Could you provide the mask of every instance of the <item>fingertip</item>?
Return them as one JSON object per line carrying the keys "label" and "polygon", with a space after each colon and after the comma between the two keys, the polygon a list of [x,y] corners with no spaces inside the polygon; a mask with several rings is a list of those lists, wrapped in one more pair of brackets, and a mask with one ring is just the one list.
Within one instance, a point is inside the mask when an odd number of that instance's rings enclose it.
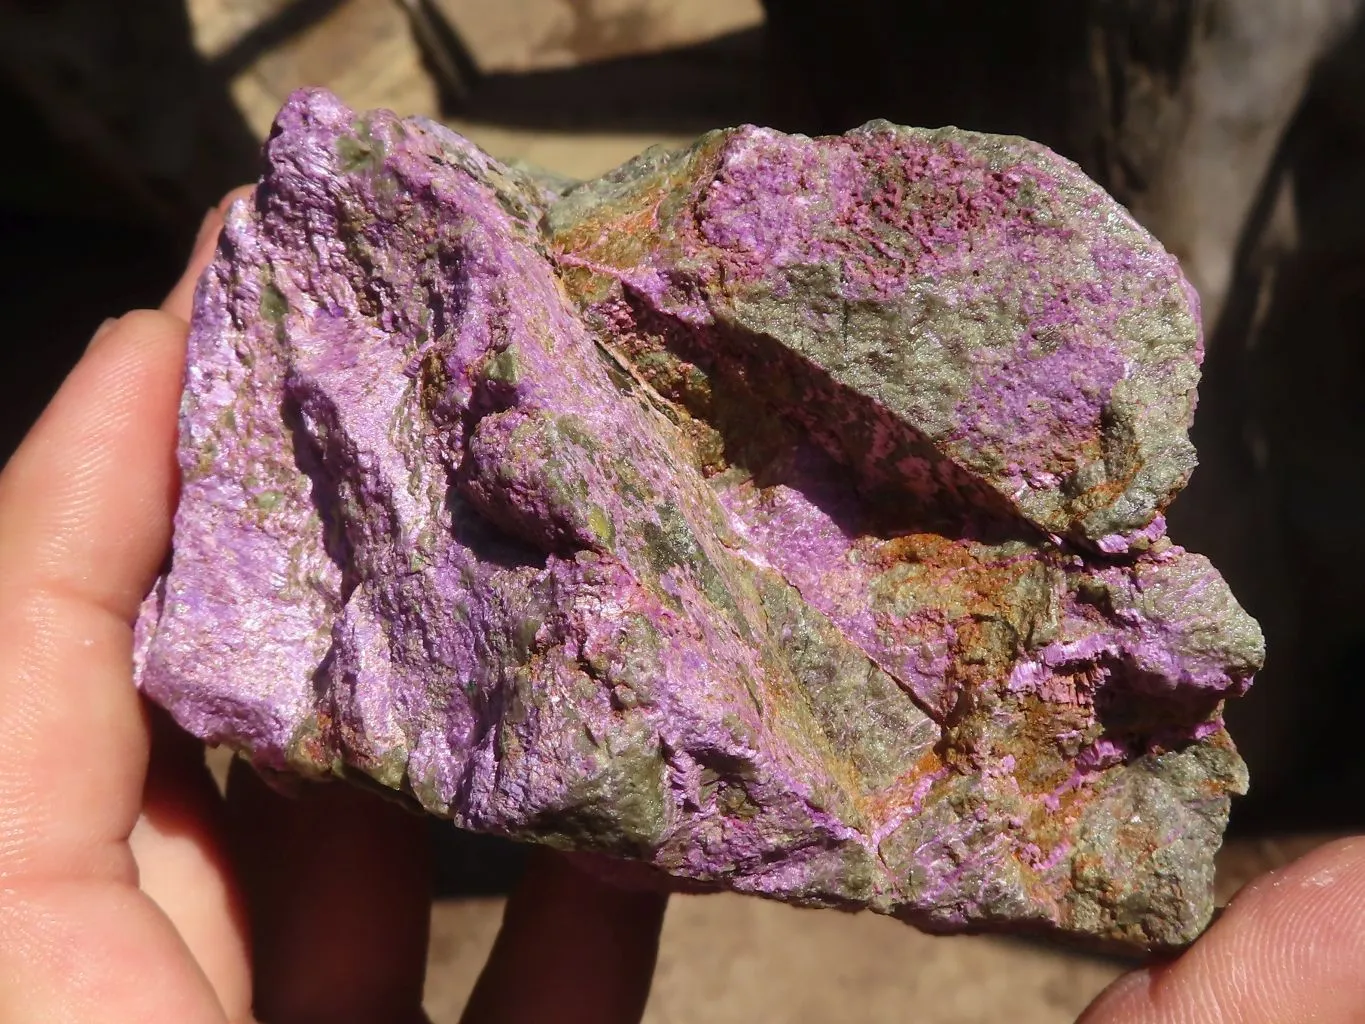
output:
{"label": "fingertip", "polygon": [[214,207],[207,211],[198,230],[185,270],[177,283],[173,286],[161,307],[163,311],[188,322],[192,316],[194,295],[199,279],[214,257],[219,236],[224,225],[226,216],[234,203],[252,194],[253,186],[242,186],[231,191]]}
{"label": "fingertip", "polygon": [[109,317],[104,320],[95,331],[86,347],[87,352],[112,330],[119,324],[119,317]]}
{"label": "fingertip", "polygon": [[255,193],[255,185],[242,185],[228,192],[218,205],[217,210],[223,218],[227,216],[232,207],[237,201],[247,199]]}
{"label": "fingertip", "polygon": [[217,232],[223,222],[216,209],[207,214],[200,230],[200,237],[196,242],[185,271],[169,292],[161,307],[164,312],[175,316],[187,324],[192,315],[194,293],[199,279],[212,257],[212,252],[204,238],[205,230],[209,232],[208,237],[216,246]]}
{"label": "fingertip", "polygon": [[176,348],[183,348],[185,325],[183,320],[161,309],[138,309],[104,321],[93,335],[87,347],[87,355],[91,355],[105,348],[112,346],[123,348],[148,344],[160,344],[168,338],[176,340]]}
{"label": "fingertip", "polygon": [[1141,968],[1120,976],[1108,985],[1081,1015],[1075,1024],[1098,1024],[1139,1019],[1133,1016],[1129,1008],[1146,1006],[1151,1000],[1150,989],[1153,981],[1151,968]]}

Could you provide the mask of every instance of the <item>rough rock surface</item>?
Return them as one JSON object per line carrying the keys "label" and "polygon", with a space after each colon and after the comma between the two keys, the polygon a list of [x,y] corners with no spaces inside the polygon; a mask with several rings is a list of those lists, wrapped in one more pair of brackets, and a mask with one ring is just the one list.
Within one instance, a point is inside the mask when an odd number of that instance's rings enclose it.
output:
{"label": "rough rock surface", "polygon": [[354,112],[319,91],[298,93],[280,114],[254,201],[237,204],[197,297],[182,414],[182,490],[171,570],[149,597],[137,629],[139,686],[196,736],[237,747],[262,769],[370,779],[465,827],[508,835],[652,865],[666,885],[731,888],[804,904],[873,909],[933,930],[1061,931],[1150,949],[1191,940],[1211,914],[1212,857],[1245,772],[1220,722],[1223,699],[1243,692],[1262,659],[1261,635],[1207,561],[1165,540],[1161,514],[1195,465],[1187,436],[1201,351],[1196,301],[1172,258],[1071,164],[1023,140],[872,124],[843,136],[812,140],[749,127],[708,134],[685,152],[650,152],[600,180],[564,191],[502,166],[436,123]]}

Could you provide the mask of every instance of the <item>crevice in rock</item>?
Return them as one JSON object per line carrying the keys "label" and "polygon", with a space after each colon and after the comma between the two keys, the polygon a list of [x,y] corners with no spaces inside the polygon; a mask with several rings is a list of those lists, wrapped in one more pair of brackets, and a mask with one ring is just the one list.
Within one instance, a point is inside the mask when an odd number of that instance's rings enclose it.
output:
{"label": "crevice in rock", "polygon": [[1201,688],[1177,686],[1164,676],[1141,669],[1131,658],[1120,655],[1101,656],[1091,670],[1099,681],[1093,695],[1095,718],[1103,731],[1098,742],[1109,741],[1127,752],[1127,758],[1140,756],[1155,749],[1180,749],[1200,739],[1200,729],[1215,721],[1225,693]]}
{"label": "crevice in rock", "polygon": [[445,503],[451,518],[452,538],[472,554],[475,559],[505,570],[527,567],[542,570],[547,568],[550,551],[527,542],[498,526],[465,497],[458,481],[452,476]]}
{"label": "crevice in rock", "polygon": [[[638,369],[643,358],[659,352],[697,368],[706,378],[705,384],[653,387],[717,433],[724,447],[724,463],[751,471],[758,487],[786,484],[824,508],[832,493],[856,493],[862,501],[826,509],[850,534],[867,533],[888,537],[921,531],[991,543],[1022,539],[1035,544],[1043,537],[995,490],[943,455],[924,435],[898,420],[870,398],[834,381],[827,372],[794,354],[774,338],[731,324],[698,328],[654,308],[647,300],[623,285],[623,304],[641,349],[619,354]],[[820,487],[817,477],[787,456],[805,442],[833,461],[829,469],[839,476]],[[894,452],[895,465],[883,465],[870,450],[879,432]],[[834,413],[848,411],[842,422]]]}
{"label": "crevice in rock", "polygon": [[281,402],[281,419],[290,437],[295,467],[310,480],[310,501],[323,525],[323,549],[342,575],[338,606],[344,606],[359,582],[352,549],[341,514],[336,479],[326,470],[322,451],[306,427],[300,402],[292,390],[287,388]]}

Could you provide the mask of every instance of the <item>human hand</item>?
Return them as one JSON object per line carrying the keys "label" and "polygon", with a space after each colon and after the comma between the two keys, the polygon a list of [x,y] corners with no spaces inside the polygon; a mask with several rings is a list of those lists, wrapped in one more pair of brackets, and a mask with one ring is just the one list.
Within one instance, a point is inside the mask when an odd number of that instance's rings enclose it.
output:
{"label": "human hand", "polygon": [[[241,1022],[357,1024],[420,1021],[429,906],[426,832],[422,820],[365,793],[337,785],[310,785],[301,799],[282,799],[238,764],[222,800],[205,766],[201,747],[140,701],[131,679],[132,621],[167,552],[177,486],[174,452],[185,339],[195,281],[214,252],[228,200],[206,219],[187,271],[159,311],[137,311],[105,325],[0,476],[0,881],[0,1021],[29,1022]],[[467,1024],[533,1020],[623,1022],[638,1021],[648,990],[665,899],[606,887],[549,855],[539,855],[508,905],[504,926],[465,1014]]]}

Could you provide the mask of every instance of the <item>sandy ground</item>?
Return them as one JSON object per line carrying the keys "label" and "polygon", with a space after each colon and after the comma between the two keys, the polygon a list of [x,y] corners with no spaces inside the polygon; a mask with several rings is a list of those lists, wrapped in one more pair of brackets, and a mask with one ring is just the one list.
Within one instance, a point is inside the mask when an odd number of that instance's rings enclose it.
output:
{"label": "sandy ground", "polygon": [[[801,910],[753,898],[721,895],[674,897],[666,919],[654,988],[645,1018],[647,1024],[751,1024],[756,1021],[814,1024],[849,1021],[876,1024],[913,1020],[922,1024],[1058,1024],[1069,1021],[1120,971],[1114,964],[1002,940],[977,938],[932,938],[894,921],[873,915]],[[498,926],[501,900],[443,901],[434,909],[427,1006],[434,1024],[455,1024]]]}
{"label": "sandy ground", "polygon": [[[992,938],[926,936],[898,922],[872,915],[803,910],[750,897],[723,895],[673,897],[666,919],[654,989],[645,1018],[647,1024],[752,1024],[756,1021],[806,1024],[915,1022],[919,1024],[1058,1024],[1073,1021],[1086,1004],[1125,968],[1121,963],[1032,943]],[[502,899],[443,900],[434,907],[426,1005],[434,1024],[456,1023],[499,925]],[[1217,890],[1220,904],[1255,876],[1286,863],[1320,844],[1326,837],[1310,836],[1276,840],[1240,840],[1229,843],[1219,855]]]}

